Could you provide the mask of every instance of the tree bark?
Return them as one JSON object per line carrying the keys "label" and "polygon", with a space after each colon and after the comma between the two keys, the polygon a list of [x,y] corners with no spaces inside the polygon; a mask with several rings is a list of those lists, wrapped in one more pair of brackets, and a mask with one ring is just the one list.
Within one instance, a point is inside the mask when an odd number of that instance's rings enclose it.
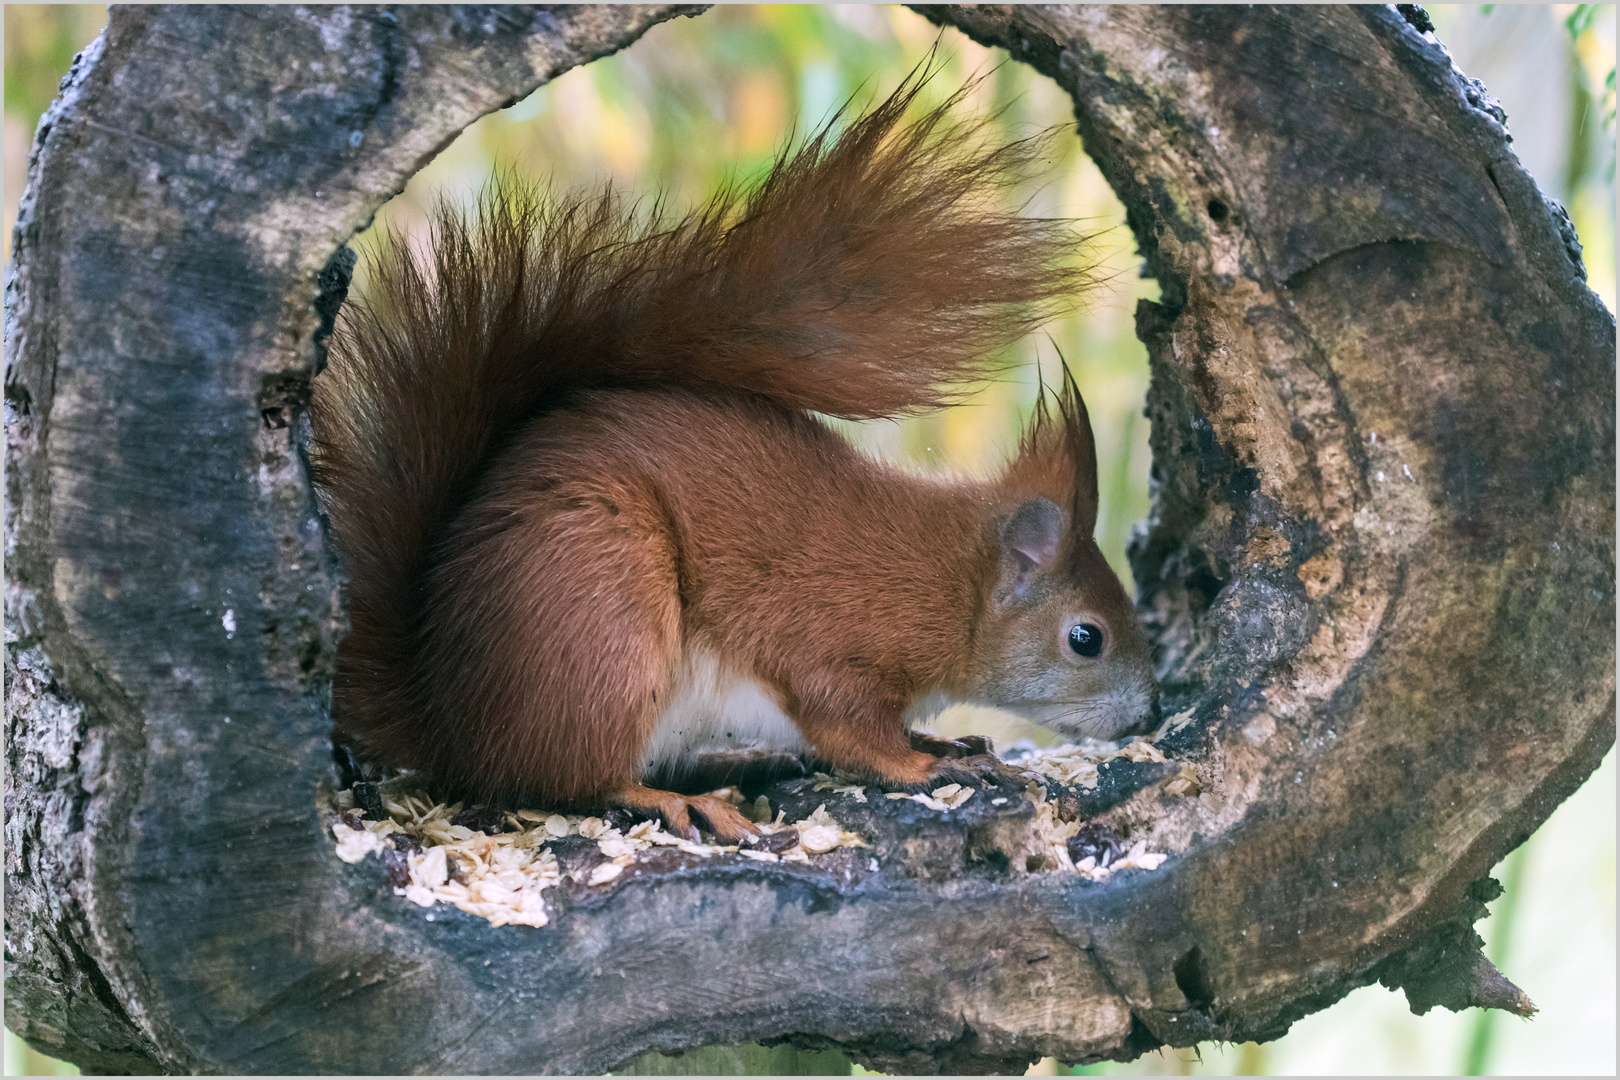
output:
{"label": "tree bark", "polygon": [[[1585,286],[1573,230],[1514,159],[1495,104],[1394,8],[997,7],[920,9],[1037,67],[1073,94],[1081,137],[1119,195],[1163,298],[1137,312],[1152,364],[1154,515],[1131,555],[1171,707],[1193,718],[1163,743],[1195,765],[1204,795],[1168,794],[1161,769],[1120,762],[1078,810],[1173,856],[1162,868],[1093,882],[1019,867],[1028,806],[937,814],[882,800],[834,808],[873,842],[872,853],[799,867],[670,856],[605,889],[556,889],[552,925],[536,930],[416,908],[394,896],[380,864],[336,861],[320,805],[333,780],[326,703],[342,617],[341,574],[317,516],[302,457],[303,407],[348,270],[340,246],[438,149],[474,120],[688,8],[114,8],[108,32],[79,59],[37,135],[7,283],[7,1019],[31,1044],[94,1071],[599,1072],[651,1051],[782,1040],[901,1072],[1019,1070],[1035,1057],[1127,1059],[1162,1044],[1269,1038],[1371,980],[1405,987],[1413,1007],[1530,1006],[1480,955],[1472,926],[1494,893],[1486,873],[1592,771],[1614,737],[1614,320]],[[772,788],[771,803],[806,809],[831,799],[799,780]]]}

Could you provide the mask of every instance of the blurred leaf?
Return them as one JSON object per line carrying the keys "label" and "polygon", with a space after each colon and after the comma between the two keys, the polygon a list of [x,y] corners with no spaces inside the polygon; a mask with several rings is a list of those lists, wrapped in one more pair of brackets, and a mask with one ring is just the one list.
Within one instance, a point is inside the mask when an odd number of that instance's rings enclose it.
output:
{"label": "blurred leaf", "polygon": [[1595,4],[1577,4],[1565,19],[1564,23],[1571,39],[1577,39],[1591,27],[1597,16],[1600,6]]}
{"label": "blurred leaf", "polygon": [[5,63],[4,80],[5,112],[26,122],[30,132],[58,92],[60,81],[69,68],[74,55],[90,43],[106,24],[107,8],[103,5],[77,4],[6,4],[4,12]]}

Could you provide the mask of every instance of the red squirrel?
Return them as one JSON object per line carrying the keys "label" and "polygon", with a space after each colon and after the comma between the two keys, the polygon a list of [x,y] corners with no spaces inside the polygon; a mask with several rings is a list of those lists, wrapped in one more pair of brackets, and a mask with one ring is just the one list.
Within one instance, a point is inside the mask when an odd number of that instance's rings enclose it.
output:
{"label": "red squirrel", "polygon": [[1001,706],[1058,732],[1112,738],[1143,727],[1157,710],[1150,655],[1130,601],[1093,539],[1098,490],[1092,429],[1072,379],[1038,413],[1005,471],[991,481],[924,479],[865,457],[816,416],[883,418],[951,402],[950,387],[990,374],[995,351],[1037,326],[1085,282],[1066,223],[998,212],[990,197],[1015,182],[1040,153],[1041,139],[986,146],[983,123],[950,119],[965,90],[911,123],[903,120],[927,76],[914,78],[836,134],[833,123],[780,157],[751,191],[729,190],[672,224],[606,193],[560,200],[511,183],[487,192],[474,211],[440,210],[425,254],[396,241],[371,268],[365,297],[343,307],[312,405],[311,468],[349,577],[351,632],[340,645],[333,720],[370,755],[487,799],[644,810],[691,836],[693,814],[730,842],[755,828],[724,800],[651,789],[640,779],[694,751],[738,743],[805,752],[878,783],[915,790],[955,778],[993,778],[1000,763],[965,744],[908,735],[908,723],[953,700]]}

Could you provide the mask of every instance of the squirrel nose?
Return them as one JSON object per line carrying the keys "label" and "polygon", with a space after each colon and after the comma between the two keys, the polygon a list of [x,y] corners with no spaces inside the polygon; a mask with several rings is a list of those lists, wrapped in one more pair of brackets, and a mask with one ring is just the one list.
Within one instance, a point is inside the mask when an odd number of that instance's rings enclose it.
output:
{"label": "squirrel nose", "polygon": [[1149,734],[1158,728],[1162,718],[1159,689],[1156,683],[1148,682],[1146,698],[1136,718],[1123,734]]}

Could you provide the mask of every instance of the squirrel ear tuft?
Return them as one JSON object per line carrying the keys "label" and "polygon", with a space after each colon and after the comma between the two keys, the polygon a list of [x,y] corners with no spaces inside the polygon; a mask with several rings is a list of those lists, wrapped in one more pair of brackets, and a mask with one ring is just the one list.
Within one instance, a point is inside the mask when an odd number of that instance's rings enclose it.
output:
{"label": "squirrel ear tuft", "polygon": [[1098,508],[1098,487],[1095,443],[1087,409],[1069,370],[1065,364],[1061,388],[1055,393],[1056,411],[1049,410],[1048,389],[1042,385],[1036,404],[1034,419],[1022,438],[1017,458],[1010,464],[1005,480],[1016,490],[1040,492],[1067,509],[1072,516],[1072,529],[1077,538],[1090,538],[1094,532]]}
{"label": "squirrel ear tuft", "polygon": [[1065,364],[1063,371],[1063,385],[1059,397],[1059,410],[1063,420],[1064,444],[1072,471],[1074,527],[1077,533],[1089,538],[1093,535],[1098,511],[1098,481],[1095,442],[1088,412],[1070,371]]}
{"label": "squirrel ear tuft", "polygon": [[1047,498],[1036,498],[1022,504],[1003,525],[1000,533],[1004,552],[1011,564],[1012,578],[1011,584],[1015,592],[1021,592],[1036,571],[1050,569],[1057,560],[1067,526],[1066,516],[1061,508]]}

